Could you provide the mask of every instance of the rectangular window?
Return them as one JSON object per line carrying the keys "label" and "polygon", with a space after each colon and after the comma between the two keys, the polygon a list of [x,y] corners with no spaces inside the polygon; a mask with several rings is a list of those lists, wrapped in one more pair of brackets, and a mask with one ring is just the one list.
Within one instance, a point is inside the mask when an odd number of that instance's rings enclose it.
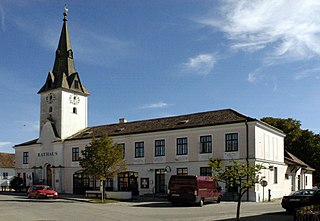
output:
{"label": "rectangular window", "polygon": [[165,156],[165,140],[163,139],[161,140],[155,140],[155,154],[156,158],[158,156]]}
{"label": "rectangular window", "polygon": [[188,168],[177,168],[177,175],[188,175]]}
{"label": "rectangular window", "polygon": [[208,136],[200,136],[200,153],[212,153],[212,136],[210,135],[206,135]]}
{"label": "rectangular window", "polygon": [[305,174],[305,184],[307,187],[308,183],[308,178]]}
{"label": "rectangular window", "polygon": [[144,143],[143,141],[141,142],[135,142],[135,158],[143,158],[144,156]]}
{"label": "rectangular window", "polygon": [[3,179],[8,179],[8,172],[3,172]]}
{"label": "rectangular window", "polygon": [[212,168],[210,167],[200,167],[200,176],[212,176]]}
{"label": "rectangular window", "polygon": [[184,138],[177,138],[177,155],[187,155],[188,153],[188,141],[186,137]]}
{"label": "rectangular window", "polygon": [[75,147],[73,148],[72,149],[72,161],[79,161],[79,147]]}
{"label": "rectangular window", "polygon": [[125,158],[125,143],[122,143],[118,144],[118,147],[122,148],[122,156],[124,160]]}
{"label": "rectangular window", "polygon": [[75,89],[79,89],[79,81],[77,80],[74,81],[75,85],[74,83]]}
{"label": "rectangular window", "polygon": [[23,152],[23,164],[29,164],[29,153],[27,152]]}
{"label": "rectangular window", "polygon": [[225,149],[226,147],[225,151],[228,152],[238,151],[238,133],[229,133],[231,134],[226,134],[225,137]]}
{"label": "rectangular window", "polygon": [[278,182],[278,170],[277,169],[279,168],[275,167],[274,168],[274,183],[277,184]]}

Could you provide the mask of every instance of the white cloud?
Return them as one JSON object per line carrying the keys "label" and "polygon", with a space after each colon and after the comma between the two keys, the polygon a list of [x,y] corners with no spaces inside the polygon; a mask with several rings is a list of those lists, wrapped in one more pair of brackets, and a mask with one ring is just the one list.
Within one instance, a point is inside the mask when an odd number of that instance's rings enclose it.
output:
{"label": "white cloud", "polygon": [[267,58],[273,60],[278,59],[301,60],[320,55],[320,1],[316,0],[297,0],[293,1],[287,0],[254,0],[250,1],[244,0],[221,1],[220,11],[218,18],[215,12],[197,21],[202,24],[215,28],[225,33],[231,44],[231,48],[238,50],[243,50],[253,52],[264,49],[271,49],[267,51]]}
{"label": "white cloud", "polygon": [[295,75],[295,80],[299,80],[307,78],[314,77],[316,79],[320,79],[320,68],[315,68],[311,69],[305,70]]}
{"label": "white cloud", "polygon": [[253,71],[254,72],[250,72],[248,75],[248,76],[247,80],[252,83],[256,81],[257,79],[257,72]]}
{"label": "white cloud", "polygon": [[11,145],[13,144],[10,142],[4,141],[0,141],[0,148],[7,147]]}
{"label": "white cloud", "polygon": [[216,57],[212,54],[201,54],[197,56],[192,58],[189,58],[187,62],[183,64],[183,71],[184,71],[201,75],[205,75],[209,74],[212,70],[216,61]]}
{"label": "white cloud", "polygon": [[151,109],[164,108],[168,106],[168,104],[164,102],[161,101],[156,103],[150,104],[148,104],[141,107],[138,109]]}

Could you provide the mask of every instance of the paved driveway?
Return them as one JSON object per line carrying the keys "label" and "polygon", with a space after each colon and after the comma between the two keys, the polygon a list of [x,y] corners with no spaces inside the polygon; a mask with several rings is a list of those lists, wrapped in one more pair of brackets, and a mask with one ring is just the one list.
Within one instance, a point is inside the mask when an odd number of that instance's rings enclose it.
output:
{"label": "paved driveway", "polygon": [[[40,200],[36,199],[27,199],[25,195],[20,196],[8,195],[0,195],[0,208],[1,212],[0,221],[4,220],[17,221],[35,220],[48,221],[66,220],[70,221],[74,220],[81,221],[91,221],[100,220],[121,221],[125,220],[132,221],[220,221],[234,220],[236,209],[236,203],[232,202],[223,202],[219,204],[209,204],[202,207],[192,207],[184,206],[174,207],[165,200],[152,199],[129,202],[123,202],[107,204],[95,204],[67,199],[50,200],[44,199]],[[286,214],[281,207],[280,202],[263,203],[243,202],[241,208],[242,221],[266,221],[264,220],[273,221],[292,221],[293,217]]]}

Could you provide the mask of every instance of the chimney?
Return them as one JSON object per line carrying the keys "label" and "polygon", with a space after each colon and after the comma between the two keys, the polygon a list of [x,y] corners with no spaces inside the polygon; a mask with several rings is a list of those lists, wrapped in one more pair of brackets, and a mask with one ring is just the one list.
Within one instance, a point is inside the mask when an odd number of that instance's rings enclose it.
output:
{"label": "chimney", "polygon": [[119,121],[120,125],[122,123],[127,123],[127,119],[123,118],[120,118]]}

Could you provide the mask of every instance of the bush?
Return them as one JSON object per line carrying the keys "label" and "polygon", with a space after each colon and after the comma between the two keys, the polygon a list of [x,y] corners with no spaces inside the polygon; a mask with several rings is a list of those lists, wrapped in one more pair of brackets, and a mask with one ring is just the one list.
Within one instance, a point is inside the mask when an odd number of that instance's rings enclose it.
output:
{"label": "bush", "polygon": [[25,186],[22,178],[18,177],[15,176],[10,182],[10,188],[20,192],[24,189],[25,189]]}

